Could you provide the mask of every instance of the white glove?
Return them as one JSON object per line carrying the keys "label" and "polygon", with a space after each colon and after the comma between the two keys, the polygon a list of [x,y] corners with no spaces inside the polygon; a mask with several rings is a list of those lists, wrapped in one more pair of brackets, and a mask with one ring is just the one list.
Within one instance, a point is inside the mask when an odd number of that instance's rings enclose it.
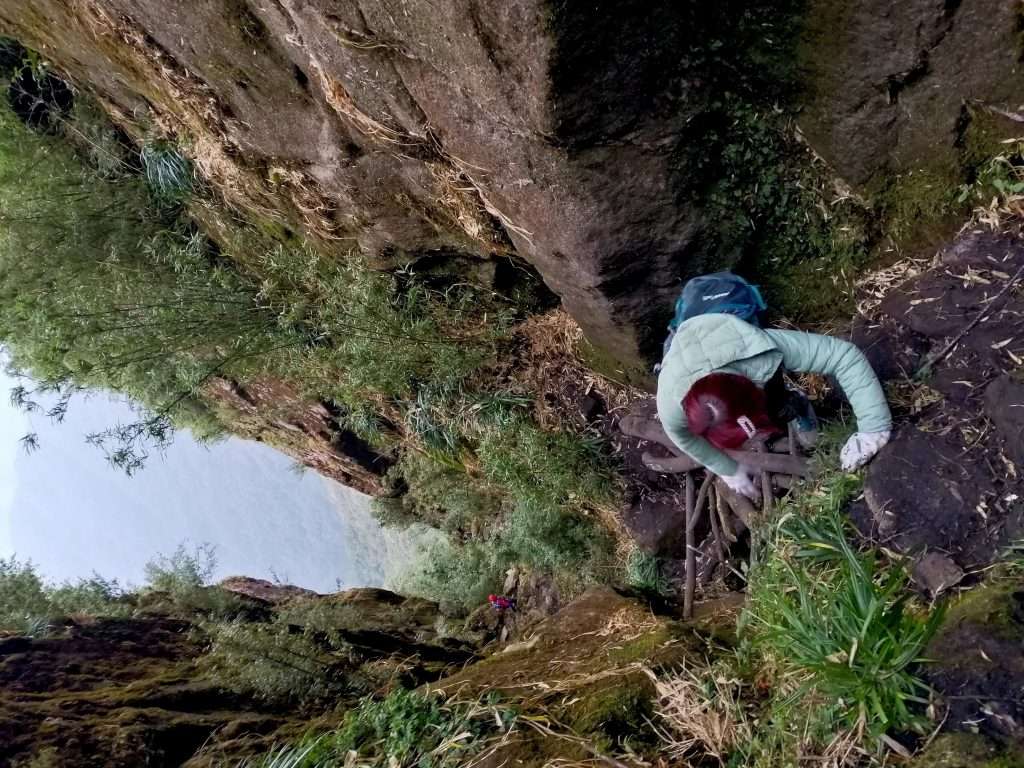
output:
{"label": "white glove", "polygon": [[860,468],[870,461],[889,441],[891,434],[890,429],[879,432],[858,432],[852,435],[841,450],[840,458],[842,470],[850,472]]}
{"label": "white glove", "polygon": [[744,496],[751,499],[756,499],[760,497],[760,493],[753,481],[751,472],[741,465],[735,474],[731,475],[723,475],[722,479],[731,490]]}

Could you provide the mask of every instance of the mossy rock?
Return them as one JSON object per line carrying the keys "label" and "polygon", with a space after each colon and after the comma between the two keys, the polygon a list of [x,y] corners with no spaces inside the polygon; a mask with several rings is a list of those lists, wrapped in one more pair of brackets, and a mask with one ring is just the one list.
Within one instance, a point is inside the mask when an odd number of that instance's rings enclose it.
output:
{"label": "mossy rock", "polygon": [[651,734],[649,723],[653,717],[654,687],[647,675],[640,671],[632,671],[623,675],[600,681],[575,692],[569,704],[555,712],[559,720],[569,726],[577,733],[599,741],[603,738],[612,740],[629,738],[634,740]]}
{"label": "mossy rock", "polygon": [[970,733],[947,733],[940,736],[910,764],[912,768],[1022,768],[1024,764],[1024,751],[1017,747],[1005,747],[982,735]]}
{"label": "mossy rock", "polygon": [[966,595],[951,608],[943,624],[923,655],[932,662],[922,667],[927,681],[941,696],[947,696],[950,723],[975,723],[982,733],[997,738],[1020,739],[1020,722],[1024,722],[1024,703],[1019,696],[1024,687],[1024,574],[1011,578],[998,576]]}

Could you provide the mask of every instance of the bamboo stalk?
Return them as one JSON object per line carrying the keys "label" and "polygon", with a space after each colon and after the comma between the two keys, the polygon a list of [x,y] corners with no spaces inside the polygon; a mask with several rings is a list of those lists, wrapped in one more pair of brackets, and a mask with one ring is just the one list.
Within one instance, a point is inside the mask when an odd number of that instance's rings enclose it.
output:
{"label": "bamboo stalk", "polygon": [[[805,458],[783,454],[749,452],[750,451],[726,451],[725,453],[738,462],[752,469],[767,471],[773,473],[800,476],[809,476],[811,472],[810,464]],[[654,471],[675,474],[692,471],[701,468],[698,462],[687,456],[659,457],[645,451],[642,456],[643,464]]]}
{"label": "bamboo stalk", "polygon": [[696,526],[699,522],[702,516],[703,510],[713,483],[714,475],[710,471],[706,471],[704,479],[700,487],[694,509],[694,513],[692,519],[687,522],[688,529],[695,530]]}
{"label": "bamboo stalk", "polygon": [[[762,469],[760,475],[761,480],[762,502],[762,513],[766,515],[771,512],[773,497],[771,478],[767,470]],[[767,449],[762,443],[757,449],[759,453],[766,453]]]}
{"label": "bamboo stalk", "polygon": [[732,491],[721,479],[717,479],[715,483],[718,493],[724,497],[728,505],[736,516],[748,529],[752,528],[752,521],[757,517],[757,510],[749,500],[745,497]]}
{"label": "bamboo stalk", "polygon": [[720,528],[719,523],[718,504],[717,495],[712,484],[710,491],[708,512],[711,530],[718,552],[719,560],[724,561],[727,557],[727,549],[724,542]]}
{"label": "bamboo stalk", "polygon": [[692,473],[687,473],[685,477],[685,521],[686,525],[685,538],[686,545],[685,562],[685,585],[683,615],[684,619],[691,619],[693,614],[693,603],[696,577],[695,570],[694,527],[691,523],[695,517],[694,482]]}
{"label": "bamboo stalk", "polygon": [[[788,448],[790,456],[797,457],[797,451],[796,430],[791,420],[788,426]],[[799,479],[795,474],[791,476],[791,486],[789,487],[795,486]]]}
{"label": "bamboo stalk", "polygon": [[731,527],[729,520],[729,510],[727,501],[724,497],[718,490],[718,485],[716,482],[715,487],[716,492],[715,496],[717,511],[717,516],[721,526],[721,530],[726,540],[731,544],[736,543],[737,538]]}

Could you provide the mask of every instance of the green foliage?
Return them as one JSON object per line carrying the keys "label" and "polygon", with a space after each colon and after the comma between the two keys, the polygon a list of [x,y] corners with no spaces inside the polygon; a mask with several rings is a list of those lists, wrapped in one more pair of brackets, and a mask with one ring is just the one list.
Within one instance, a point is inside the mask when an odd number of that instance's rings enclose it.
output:
{"label": "green foliage", "polygon": [[204,665],[219,683],[232,690],[257,696],[269,702],[283,705],[308,704],[315,701],[325,701],[349,691],[345,674],[348,658],[344,648],[325,645],[314,631],[291,625],[283,621],[257,622],[237,619],[232,621],[208,621],[201,626],[209,639],[209,649],[203,660]]}
{"label": "green foliage", "polygon": [[399,765],[415,768],[452,768],[463,765],[483,748],[489,740],[510,730],[516,721],[514,711],[498,706],[495,700],[484,702],[446,702],[437,696],[398,688],[381,700],[367,698],[347,713],[343,724],[337,731],[316,737],[311,747],[299,745],[299,749],[310,748],[301,768],[326,768],[346,765],[349,753],[355,752],[360,765],[380,766]]}
{"label": "green foliage", "polygon": [[159,555],[144,566],[149,593],[166,594],[172,603],[166,608],[181,614],[190,619],[229,621],[244,611],[244,602],[234,594],[208,583],[216,568],[215,548],[209,544],[199,545],[190,550],[181,543],[170,556]]}
{"label": "green foliage", "polygon": [[670,583],[663,573],[660,560],[655,556],[638,548],[630,552],[625,569],[625,581],[626,585],[641,592],[653,595],[668,595],[671,591]]}
{"label": "green foliage", "polygon": [[712,104],[696,130],[701,131],[700,152],[693,157],[696,178],[707,180],[703,194],[715,223],[713,248],[719,264],[745,257],[773,297],[772,304],[789,318],[815,320],[837,314],[837,301],[849,303],[855,271],[867,262],[869,237],[864,210],[851,197],[836,198],[827,169],[793,135],[792,117],[786,111],[725,91]]}
{"label": "green foliage", "polygon": [[182,205],[192,194],[194,187],[194,172],[191,162],[171,143],[164,141],[156,141],[145,144],[142,148],[140,155],[144,177],[154,201],[161,206],[171,208]]}
{"label": "green foliage", "polygon": [[124,594],[116,581],[110,581],[96,575],[91,578],[55,585],[46,584],[39,576],[33,564],[13,557],[8,559],[0,558],[0,629],[33,636],[47,633],[57,620],[77,614],[92,616],[119,616],[128,614],[132,607],[122,599]]}
{"label": "green foliage", "polygon": [[190,551],[185,545],[181,543],[170,556],[160,555],[146,564],[144,569],[148,585],[154,590],[168,593],[174,596],[185,595],[206,586],[216,569],[216,561],[215,548],[209,544],[198,545]]}
{"label": "green foliage", "polygon": [[46,628],[51,612],[51,605],[44,585],[31,563],[20,562],[14,558],[9,559],[0,559],[0,628],[32,635],[37,634]]}
{"label": "green foliage", "polygon": [[95,573],[92,577],[49,587],[47,591],[49,600],[53,610],[62,615],[82,614],[88,616],[102,616],[123,615],[129,611],[131,607],[122,599],[127,595],[116,580],[109,580]]}
{"label": "green foliage", "polygon": [[471,476],[460,466],[455,467],[435,460],[428,455],[415,451],[407,451],[389,472],[388,480],[393,486],[404,487],[405,492],[396,497],[374,499],[374,514],[382,524],[403,528],[415,522],[424,523],[459,537],[465,537],[475,529],[483,529],[493,524],[500,514],[503,494],[485,482]]}
{"label": "green foliage", "polygon": [[406,453],[388,476],[397,496],[376,502],[376,514],[382,522],[403,526],[422,521],[450,533],[452,541],[433,544],[411,565],[402,581],[410,592],[470,608],[497,588],[507,568],[519,564],[553,573],[573,574],[575,582],[604,581],[611,575],[611,540],[594,519],[595,510],[612,503],[616,493],[613,468],[597,440],[576,433],[542,430],[529,416],[524,398],[508,393],[470,393],[456,387],[418,403],[417,434],[430,448],[418,453]]}
{"label": "green foliage", "polygon": [[886,564],[873,552],[860,553],[849,544],[840,511],[859,485],[855,476],[839,474],[784,508],[764,562],[752,572],[750,601],[740,627],[761,659],[761,664],[777,670],[779,678],[799,681],[796,690],[778,691],[769,716],[774,726],[760,734],[761,742],[791,738],[794,724],[802,715],[806,721],[797,730],[805,729],[813,737],[827,740],[842,729],[877,739],[890,732],[921,728],[924,723],[913,707],[924,703],[927,689],[912,670],[941,619],[941,610],[926,618],[910,607],[906,574],[898,564]]}
{"label": "green foliage", "polygon": [[223,254],[259,282],[260,294],[279,309],[283,318],[308,331],[311,344],[290,350],[278,366],[279,372],[305,384],[307,390],[341,404],[367,426],[380,424],[368,406],[385,398],[414,403],[420,391],[449,390],[496,356],[498,343],[507,336],[509,311],[496,296],[468,284],[441,289],[435,289],[409,269],[391,275],[369,269],[354,251],[345,260],[325,255],[307,245],[273,242],[240,222],[226,224],[229,235]]}
{"label": "green foliage", "polygon": [[494,591],[501,582],[505,569],[509,565],[490,542],[469,541],[461,544],[448,539],[428,543],[398,578],[398,587],[400,591],[438,601],[447,606],[453,606],[468,610],[484,602],[488,594]]}
{"label": "green foliage", "polygon": [[993,199],[1004,200],[1010,197],[1024,195],[1024,141],[1003,142],[995,155],[987,157],[978,168],[973,183],[961,185],[957,199],[959,203],[969,202],[976,205],[989,205]]}
{"label": "green foliage", "polygon": [[104,179],[115,181],[137,175],[139,159],[133,147],[124,135],[115,127],[99,105],[82,93],[77,93],[71,115],[60,122],[61,134],[74,149],[84,163]]}
{"label": "green foliage", "polygon": [[[93,436],[93,441],[106,448],[113,463],[131,472],[146,458],[146,446],[161,446],[171,438],[172,422],[191,427],[200,438],[218,435],[222,427],[201,399],[202,386],[215,375],[241,375],[262,369],[258,362],[280,347],[305,343],[304,337],[279,324],[276,311],[258,298],[258,290],[221,265],[211,244],[180,222],[167,225],[151,211],[145,186],[136,179],[104,180],[55,138],[31,133],[8,112],[1,112],[0,127],[0,337],[8,347],[14,367],[29,372],[39,384],[35,392],[54,392],[64,399],[78,387],[110,389],[126,393],[147,408],[137,422]],[[22,398],[33,403],[31,391]]]}
{"label": "green foliage", "polygon": [[[615,499],[611,468],[596,443],[566,432],[545,432],[518,410],[496,407],[491,412],[480,414],[464,436],[473,449],[473,463],[478,466],[479,477],[467,475],[464,470],[439,470],[428,475],[434,482],[430,487],[409,483],[414,505],[422,502],[427,492],[440,501],[452,500],[477,524],[474,539],[435,543],[411,567],[404,580],[407,589],[426,597],[471,607],[499,586],[503,572],[516,563],[549,572],[572,574],[576,582],[606,581],[611,572],[611,539],[593,519],[595,509]],[[499,516],[490,512],[499,507]],[[473,508],[480,502],[485,508]]]}

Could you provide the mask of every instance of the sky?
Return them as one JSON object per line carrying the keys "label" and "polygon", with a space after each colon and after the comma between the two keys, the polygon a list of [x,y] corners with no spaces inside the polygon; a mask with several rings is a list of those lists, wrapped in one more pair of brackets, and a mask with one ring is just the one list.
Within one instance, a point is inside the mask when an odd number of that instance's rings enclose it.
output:
{"label": "sky", "polygon": [[19,449],[17,438],[13,437],[22,435],[26,432],[27,421],[22,413],[10,405],[7,393],[12,384],[0,370],[0,553],[8,552],[12,550],[10,519],[9,511],[14,497],[14,473],[16,456]]}
{"label": "sky", "polygon": [[[73,400],[64,424],[54,425],[43,415],[26,416],[9,405],[8,392],[15,382],[0,372],[0,556],[32,560],[45,577],[56,582],[98,574],[137,586],[143,582],[145,564],[159,554],[170,554],[181,543],[190,548],[207,542],[216,548],[216,579],[236,574],[275,579],[324,592],[341,587],[390,585],[411,556],[419,532],[383,531],[372,516],[368,497],[311,472],[298,472],[291,459],[262,444],[232,439],[205,446],[194,442],[186,432],[178,434],[164,456],[152,455],[145,468],[131,478],[109,466],[101,450],[85,443],[85,435],[133,418],[127,402],[101,393]],[[19,439],[29,430],[39,434],[40,448],[30,454],[21,449]]]}

